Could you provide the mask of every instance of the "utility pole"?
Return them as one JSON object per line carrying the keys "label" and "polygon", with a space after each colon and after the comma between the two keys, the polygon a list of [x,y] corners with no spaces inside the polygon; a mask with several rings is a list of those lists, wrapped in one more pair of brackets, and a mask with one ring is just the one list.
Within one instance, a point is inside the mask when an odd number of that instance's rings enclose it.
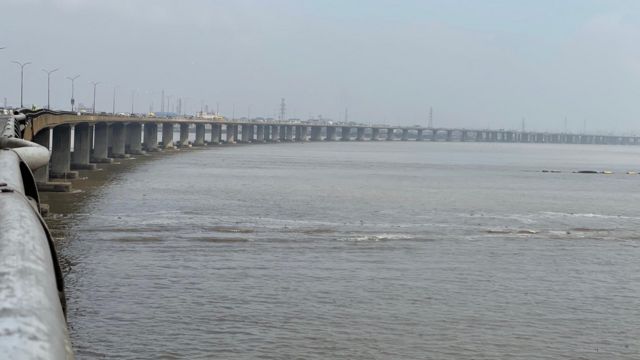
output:
{"label": "utility pole", "polygon": [[92,113],[95,114],[96,112],[96,89],[98,84],[100,84],[100,82],[91,82],[91,83],[93,86],[93,98]]}
{"label": "utility pole", "polygon": [[59,70],[57,67],[56,69],[50,70],[43,69],[41,70],[47,74],[47,109],[50,109],[50,75],[55,72]]}
{"label": "utility pole", "polygon": [[164,88],[161,92],[161,103],[160,112],[164,112],[165,110],[164,106],[165,102],[165,97]]}
{"label": "utility pole", "polygon": [[134,113],[135,96],[136,93],[135,90],[132,90],[131,97],[131,114],[133,115],[135,112]]}
{"label": "utility pole", "polygon": [[432,129],[433,127],[433,109],[434,108],[430,107],[429,116],[428,124],[428,128]]}
{"label": "utility pole", "polygon": [[74,111],[74,106],[75,102],[74,95],[74,81],[81,75],[77,75],[73,77],[66,77],[67,79],[71,81],[71,101],[70,99],[71,107],[71,111]]}
{"label": "utility pole", "polygon": [[116,99],[116,92],[117,86],[114,86],[113,91],[112,109],[112,115],[115,115]]}
{"label": "utility pole", "polygon": [[27,62],[23,63],[16,61],[11,61],[16,64],[20,67],[21,82],[20,89],[20,107],[23,108],[23,91],[24,85],[23,87],[24,79],[24,69],[27,65],[31,64],[31,62]]}

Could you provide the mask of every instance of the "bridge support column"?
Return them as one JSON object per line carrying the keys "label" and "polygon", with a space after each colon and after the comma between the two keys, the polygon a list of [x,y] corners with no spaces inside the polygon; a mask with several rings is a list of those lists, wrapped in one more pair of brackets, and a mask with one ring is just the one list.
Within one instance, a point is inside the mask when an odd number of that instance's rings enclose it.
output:
{"label": "bridge support column", "polygon": [[453,139],[453,131],[451,130],[447,130],[446,140],[447,142],[451,142]]}
{"label": "bridge support column", "polygon": [[270,126],[271,136],[271,142],[279,142],[280,136],[279,132],[280,128],[278,125],[272,125]]}
{"label": "bridge support column", "polygon": [[162,148],[167,149],[175,148],[174,147],[173,139],[174,133],[174,124],[170,123],[163,123],[162,126]]}
{"label": "bridge support column", "polygon": [[91,136],[90,132],[92,129],[88,123],[81,123],[74,126],[74,149],[71,155],[71,169],[76,170],[96,170],[96,165],[90,163],[91,141]]}
{"label": "bridge support column", "polygon": [[213,123],[215,124],[211,124],[211,143],[215,145],[217,145],[221,143],[222,128],[222,124],[217,124]]}
{"label": "bridge support column", "polygon": [[302,125],[300,126],[301,132],[301,141],[303,142],[307,142],[308,140],[308,126],[306,125]]}
{"label": "bridge support column", "polygon": [[372,128],[371,140],[374,141],[379,141],[380,133],[380,129],[378,128]]}
{"label": "bridge support column", "polygon": [[365,132],[365,128],[361,127],[358,127],[356,131],[356,141],[364,141]]}
{"label": "bridge support column", "polygon": [[190,124],[181,123],[180,126],[180,132],[179,147],[189,147],[189,139],[188,141],[189,133],[189,126]]}
{"label": "bridge support column", "polygon": [[236,141],[235,134],[234,125],[226,124],[225,127],[225,134],[226,132],[225,142],[228,144],[234,144]]}
{"label": "bridge support column", "polygon": [[114,160],[108,157],[109,132],[109,125],[103,122],[99,122],[94,125],[94,149],[93,154],[90,161],[94,163],[110,163]]}
{"label": "bridge support column", "polygon": [[195,130],[196,132],[195,137],[194,146],[204,146],[205,144],[205,140],[204,142],[205,136],[205,125],[199,123],[195,125]]}
{"label": "bridge support column", "polygon": [[264,132],[264,136],[263,141],[266,142],[270,142],[271,140],[271,127],[268,125],[263,125]]}
{"label": "bridge support column", "polygon": [[351,127],[343,126],[341,129],[341,141],[350,141],[351,139]]}
{"label": "bridge support column", "polygon": [[311,129],[311,141],[321,141],[321,127],[317,126],[312,126]]}
{"label": "bridge support column", "polygon": [[417,130],[416,141],[422,141],[424,140],[423,135],[423,129],[419,129]]}
{"label": "bridge support column", "polygon": [[387,131],[387,135],[386,139],[387,141],[391,141],[394,140],[394,129],[392,128],[388,128]]}
{"label": "bridge support column", "polygon": [[401,141],[408,141],[409,139],[409,130],[407,129],[402,129]]}
{"label": "bridge support column", "polygon": [[238,136],[237,141],[241,143],[248,143],[250,142],[249,137],[249,126],[245,124],[241,125],[238,125],[240,130]]}
{"label": "bridge support column", "polygon": [[280,141],[283,142],[287,141],[289,137],[290,128],[289,130],[287,125],[281,125],[280,128]]}
{"label": "bridge support column", "polygon": [[[158,125],[155,123],[145,123],[144,126],[144,149],[148,152],[153,152],[158,151]],[[97,135],[97,126],[96,128],[96,137]]]}
{"label": "bridge support column", "polygon": [[52,151],[50,165],[51,165],[50,172],[50,178],[61,178],[74,179],[78,177],[78,171],[70,171],[71,149],[71,125],[59,125],[53,129]]}
{"label": "bridge support column", "polygon": [[257,125],[256,128],[256,142],[260,143],[264,143],[265,141],[265,126],[263,125]]}
{"label": "bridge support column", "polygon": [[[48,149],[50,149],[50,137],[51,131],[48,127],[38,132],[33,139],[33,142],[43,146]],[[48,164],[34,171],[33,174],[37,183],[41,184],[47,183],[49,176],[49,164]]]}
{"label": "bridge support column", "polygon": [[127,124],[126,129],[126,135],[125,152],[129,154],[138,155],[142,155],[146,153],[142,149],[141,137],[142,133],[142,124],[138,122],[134,122]]}
{"label": "bridge support column", "polygon": [[291,142],[293,141],[294,137],[294,126],[288,125],[286,127],[286,141]]}
{"label": "bridge support column", "polygon": [[325,140],[328,141],[334,141],[336,140],[336,136],[337,128],[334,126],[327,126],[326,129],[326,136]]}
{"label": "bridge support column", "polygon": [[111,125],[112,131],[112,140],[111,157],[116,158],[124,158],[129,156],[125,151],[125,140],[126,136],[125,125],[124,123],[115,123]]}

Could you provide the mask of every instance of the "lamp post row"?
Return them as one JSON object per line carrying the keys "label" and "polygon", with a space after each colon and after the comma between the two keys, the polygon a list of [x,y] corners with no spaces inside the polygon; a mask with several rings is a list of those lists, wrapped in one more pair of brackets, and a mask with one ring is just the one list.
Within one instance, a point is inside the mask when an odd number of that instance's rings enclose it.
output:
{"label": "lamp post row", "polygon": [[[24,107],[24,68],[33,63],[29,62],[20,62],[15,60],[11,62],[19,66],[20,70],[20,108]],[[47,74],[47,109],[51,109],[50,96],[50,92],[51,74],[52,74],[60,70],[59,68],[49,70],[47,69],[42,69],[43,72]],[[65,78],[71,81],[71,97],[70,101],[71,107],[71,111],[74,111],[75,107],[75,80],[81,75],[76,75],[74,76]],[[95,115],[96,103],[96,96],[97,86],[101,82],[90,82],[93,86],[93,98],[92,111]],[[115,114],[116,91],[117,85],[113,90],[113,96],[112,113]],[[136,92],[133,89],[131,97],[131,111],[134,112],[134,104]],[[7,47],[0,47],[1,51]]]}

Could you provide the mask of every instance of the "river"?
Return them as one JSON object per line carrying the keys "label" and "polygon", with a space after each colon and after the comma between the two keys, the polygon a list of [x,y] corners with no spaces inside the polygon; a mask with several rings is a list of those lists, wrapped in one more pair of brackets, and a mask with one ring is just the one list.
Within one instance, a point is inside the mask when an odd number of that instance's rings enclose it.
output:
{"label": "river", "polygon": [[[637,359],[640,355],[640,215],[638,211],[640,176],[624,173],[640,170],[640,147],[575,145],[399,142],[304,143],[222,147],[183,152],[140,163],[110,176],[105,185],[86,192],[87,196],[56,216],[52,224],[65,267],[69,326],[78,358],[159,359],[591,359]],[[572,174],[572,170],[612,170],[615,174]]]}

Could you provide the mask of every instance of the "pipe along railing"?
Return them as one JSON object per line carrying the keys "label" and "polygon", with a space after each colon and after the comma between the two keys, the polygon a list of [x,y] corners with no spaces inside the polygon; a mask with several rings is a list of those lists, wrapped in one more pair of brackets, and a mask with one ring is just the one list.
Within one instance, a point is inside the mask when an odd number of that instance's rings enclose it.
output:
{"label": "pipe along railing", "polygon": [[0,307],[0,356],[9,359],[74,359],[65,318],[66,311],[63,279],[52,238],[46,225],[40,214],[40,205],[38,193],[32,171],[47,164],[50,156],[49,150],[43,146],[18,138],[21,124],[25,119],[25,115],[19,114],[6,120],[5,126],[0,129]]}

